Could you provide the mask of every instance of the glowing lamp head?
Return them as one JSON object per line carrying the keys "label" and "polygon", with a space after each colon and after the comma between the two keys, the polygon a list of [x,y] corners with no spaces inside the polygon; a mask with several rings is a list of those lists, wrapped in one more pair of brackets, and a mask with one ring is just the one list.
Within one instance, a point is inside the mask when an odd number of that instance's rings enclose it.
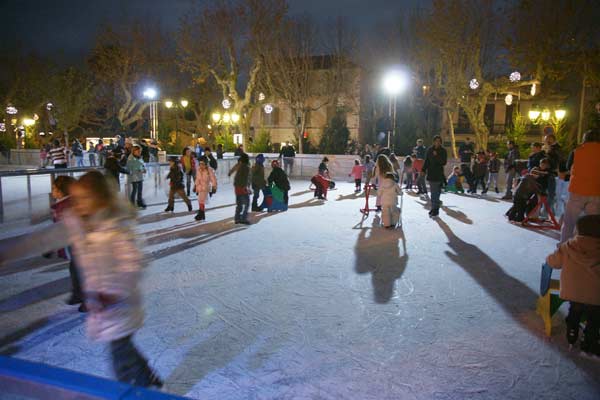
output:
{"label": "glowing lamp head", "polygon": [[225,123],[229,123],[231,120],[231,115],[227,112],[223,114],[223,122]]}
{"label": "glowing lamp head", "polygon": [[186,108],[188,106],[189,102],[186,100],[184,99],[180,101],[181,106],[184,108]]}
{"label": "glowing lamp head", "polygon": [[152,88],[146,88],[143,93],[143,96],[148,99],[152,100],[156,98],[157,94],[158,94],[156,89]]}
{"label": "glowing lamp head", "polygon": [[383,81],[383,88],[389,95],[393,96],[397,95],[402,92],[407,88],[408,84],[408,79],[407,74],[401,71],[390,71],[384,76]]}
{"label": "glowing lamp head", "polygon": [[234,112],[234,113],[231,114],[231,120],[234,124],[235,123],[239,122],[240,118],[240,115]]}
{"label": "glowing lamp head", "polygon": [[30,118],[24,118],[22,122],[23,125],[27,127],[27,126],[31,126],[35,125],[36,121],[34,119]]}
{"label": "glowing lamp head", "polygon": [[550,110],[546,109],[544,109],[541,113],[541,119],[544,121],[548,121],[550,119],[551,115]]}
{"label": "glowing lamp head", "polygon": [[221,119],[221,114],[217,112],[216,112],[212,114],[212,118],[213,122],[218,123]]}
{"label": "glowing lamp head", "polygon": [[533,121],[537,120],[539,117],[541,112],[537,109],[531,109],[528,113],[529,119]]}
{"label": "glowing lamp head", "polygon": [[560,121],[564,119],[566,115],[566,110],[562,109],[558,109],[556,110],[555,111],[555,115],[556,119]]}
{"label": "glowing lamp head", "polygon": [[170,109],[171,108],[173,107],[173,102],[169,100],[166,100],[168,101],[164,101],[166,102],[164,103],[166,107]]}

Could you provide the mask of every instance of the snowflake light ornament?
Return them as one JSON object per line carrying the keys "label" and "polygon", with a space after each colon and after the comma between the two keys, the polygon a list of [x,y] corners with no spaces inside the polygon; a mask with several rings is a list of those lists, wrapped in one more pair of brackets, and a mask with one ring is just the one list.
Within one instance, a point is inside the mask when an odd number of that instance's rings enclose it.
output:
{"label": "snowflake light ornament", "polygon": [[517,82],[521,80],[521,74],[517,71],[513,71],[509,76],[510,83],[511,82]]}
{"label": "snowflake light ornament", "polygon": [[264,112],[267,114],[271,114],[273,111],[273,106],[270,104],[266,104],[264,107]]}
{"label": "snowflake light ornament", "polygon": [[536,83],[532,84],[531,90],[530,92],[531,96],[535,96],[535,95],[537,91],[536,84],[534,84]]}
{"label": "snowflake light ornament", "polygon": [[505,103],[508,107],[509,106],[511,105],[513,101],[513,97],[512,94],[507,94],[505,98]]}
{"label": "snowflake light ornament", "polygon": [[469,87],[473,90],[475,90],[479,87],[479,83],[477,79],[476,78],[472,78],[469,83]]}
{"label": "snowflake light ornament", "polygon": [[224,109],[229,109],[231,106],[231,101],[229,99],[225,99],[222,101],[222,105]]}

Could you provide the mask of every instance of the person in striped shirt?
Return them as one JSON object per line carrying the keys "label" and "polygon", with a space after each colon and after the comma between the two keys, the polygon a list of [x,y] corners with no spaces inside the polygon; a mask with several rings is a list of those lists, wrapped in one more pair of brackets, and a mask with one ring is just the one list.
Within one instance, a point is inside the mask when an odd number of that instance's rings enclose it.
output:
{"label": "person in striped shirt", "polygon": [[54,168],[67,168],[68,164],[68,161],[65,147],[61,145],[60,141],[56,138],[53,143],[53,146],[49,153]]}

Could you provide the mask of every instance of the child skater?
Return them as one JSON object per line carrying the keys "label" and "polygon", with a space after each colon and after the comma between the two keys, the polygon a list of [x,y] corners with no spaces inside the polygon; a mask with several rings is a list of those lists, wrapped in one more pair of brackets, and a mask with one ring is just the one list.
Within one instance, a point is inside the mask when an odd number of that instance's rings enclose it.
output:
{"label": "child skater", "polygon": [[199,210],[194,219],[200,221],[205,220],[205,205],[207,196],[215,194],[217,190],[217,180],[213,169],[208,165],[209,159],[205,156],[201,156],[198,160],[198,166],[196,171],[195,184],[199,205]]}
{"label": "child skater", "polygon": [[[133,208],[121,203],[113,186],[100,171],[90,171],[72,184],[70,190],[72,207],[66,211],[59,222],[41,230],[5,241],[0,248],[0,261],[14,260],[32,253],[70,245],[83,275],[83,286],[88,314],[86,323],[87,333],[93,340],[108,343],[115,375],[120,382],[146,387],[151,386],[162,387],[162,382],[149,366],[147,360],[136,348],[131,338],[143,323],[142,301],[139,286],[141,278],[144,257],[137,244],[134,228],[135,218]],[[111,250],[107,256],[107,249]]]}
{"label": "child skater", "polygon": [[459,166],[454,166],[452,174],[448,175],[447,181],[446,190],[453,193],[465,193],[462,185],[463,177],[461,173],[461,170]]}
{"label": "child skater", "polygon": [[[69,176],[60,175],[53,181],[51,195],[55,199],[55,203],[51,206],[53,223],[59,222],[65,213],[72,205],[70,193],[70,189],[72,185],[76,180]],[[72,286],[71,297],[65,302],[69,305],[81,304],[79,308],[80,313],[87,311],[83,302],[83,294],[81,286],[80,273],[72,254],[71,248],[68,246],[58,250],[58,256],[69,260],[69,270]]]}
{"label": "child skater", "polygon": [[241,154],[236,165],[229,171],[228,176],[230,176],[235,172],[234,183],[234,189],[236,197],[236,207],[234,219],[235,223],[249,225],[250,223],[247,218],[248,210],[250,201],[249,197],[250,175],[249,156],[245,153],[241,153]]}
{"label": "child skater", "polygon": [[359,193],[361,190],[361,186],[362,176],[364,172],[365,168],[360,164],[360,160],[356,159],[355,161],[355,165],[353,167],[349,176],[351,176],[354,178],[355,186],[355,193]]}
{"label": "child skater", "polygon": [[378,196],[381,196],[382,222],[386,229],[394,229],[398,223],[400,211],[397,205],[398,203],[398,195],[402,195],[403,193],[400,187],[396,182],[396,175],[392,172],[387,172],[384,178],[380,180],[380,186],[378,190]]}
{"label": "child skater", "polygon": [[576,224],[577,233],[575,237],[560,245],[556,251],[547,257],[546,262],[549,267],[562,270],[560,277],[560,298],[570,301],[569,313],[566,318],[567,330],[566,334],[568,343],[572,346],[577,342],[580,322],[585,315],[587,320],[580,348],[587,355],[600,356],[599,330],[600,326],[600,214],[583,216],[579,218]]}
{"label": "child skater", "polygon": [[[251,179],[253,194],[251,210],[255,212],[263,210],[265,204],[264,199],[266,198],[265,193],[266,183],[264,165],[265,158],[262,153],[255,156],[255,163],[251,169]],[[263,203],[260,207],[258,204],[258,200],[261,190],[263,193]]]}
{"label": "child skater", "polygon": [[164,212],[174,212],[174,197],[177,193],[184,201],[188,208],[188,212],[192,210],[192,205],[190,201],[185,192],[185,187],[183,179],[183,172],[178,160],[177,156],[173,156],[169,158],[170,169],[169,173],[165,179],[170,180],[170,186],[168,198],[168,205]]}
{"label": "child skater", "polygon": [[[397,177],[394,172],[393,166],[388,157],[384,154],[380,154],[377,158],[375,170],[375,174],[378,182],[378,187],[382,182],[388,172],[393,175],[397,181]],[[378,213],[382,210],[381,203],[381,194],[378,189],[376,200],[376,209]]]}
{"label": "child skater", "polygon": [[368,185],[373,177],[373,175],[375,167],[375,162],[372,160],[370,155],[366,155],[365,157],[365,161],[364,165],[365,171],[366,184]]}

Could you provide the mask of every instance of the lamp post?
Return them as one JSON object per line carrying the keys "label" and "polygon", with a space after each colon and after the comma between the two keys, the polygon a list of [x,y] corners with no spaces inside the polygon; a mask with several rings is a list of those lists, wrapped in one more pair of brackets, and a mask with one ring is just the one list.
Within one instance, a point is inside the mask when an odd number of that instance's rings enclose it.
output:
{"label": "lamp post", "polygon": [[391,135],[395,136],[396,126],[396,103],[398,94],[402,93],[407,88],[409,79],[405,71],[399,70],[391,70],[384,75],[382,83],[384,91],[389,95],[389,102],[388,117],[392,123],[391,132],[388,128],[387,143],[387,147],[390,148],[391,142]]}
{"label": "lamp post", "polygon": [[179,111],[180,109],[184,109],[188,106],[189,102],[185,99],[181,99],[178,104],[173,102],[174,101],[168,100],[164,102],[166,108],[170,109],[174,108],[175,110],[176,123],[175,132],[175,144],[179,143],[178,142],[178,119]]}
{"label": "lamp post", "polygon": [[158,137],[157,133],[158,127],[157,101],[155,100],[158,94],[157,90],[151,87],[147,87],[143,92],[143,96],[150,101],[150,114],[151,126],[150,135],[152,139],[156,140]]}
{"label": "lamp post", "polygon": [[216,111],[212,113],[211,118],[215,126],[227,125],[231,134],[231,127],[237,124],[240,119],[240,115],[235,112],[226,111],[223,113]]}

